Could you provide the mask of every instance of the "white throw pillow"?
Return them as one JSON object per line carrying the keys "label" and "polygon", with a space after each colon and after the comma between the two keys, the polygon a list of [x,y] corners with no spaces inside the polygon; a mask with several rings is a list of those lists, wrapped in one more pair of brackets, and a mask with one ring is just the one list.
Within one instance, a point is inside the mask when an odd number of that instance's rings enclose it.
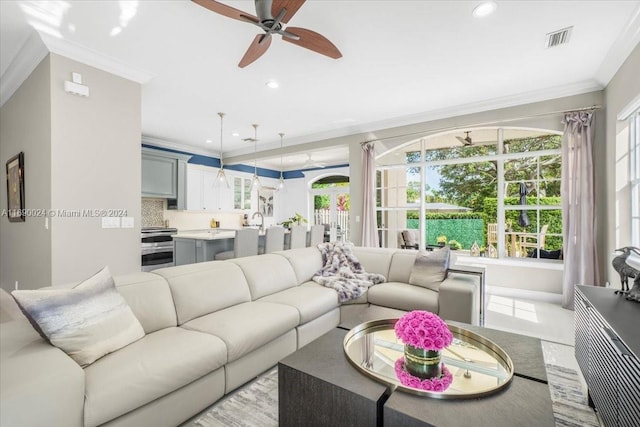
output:
{"label": "white throw pillow", "polygon": [[55,288],[36,290],[16,290],[11,293],[36,330],[53,345],[61,349],[83,367],[88,365],[103,356],[121,348],[143,337],[145,331],[122,296],[117,290],[107,266],[93,276],[71,289]]}
{"label": "white throw pillow", "polygon": [[428,252],[422,252],[417,255],[409,278],[409,284],[427,288],[437,292],[441,283],[446,279],[450,256],[450,248],[446,245],[443,249],[435,250]]}

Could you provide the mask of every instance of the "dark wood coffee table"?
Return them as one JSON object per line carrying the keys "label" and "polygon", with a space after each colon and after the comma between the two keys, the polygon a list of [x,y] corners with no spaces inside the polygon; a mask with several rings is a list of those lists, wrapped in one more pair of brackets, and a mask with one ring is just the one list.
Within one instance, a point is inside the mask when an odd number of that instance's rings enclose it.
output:
{"label": "dark wood coffee table", "polygon": [[438,426],[554,426],[555,422],[539,339],[468,325],[458,324],[490,339],[508,353],[514,364],[514,377],[510,385],[502,391],[488,397],[460,400],[444,400],[412,395],[401,391],[395,392],[385,385],[373,380],[356,370],[347,359],[343,350],[343,340],[348,330],[335,329],[279,362],[279,422],[280,426]]}

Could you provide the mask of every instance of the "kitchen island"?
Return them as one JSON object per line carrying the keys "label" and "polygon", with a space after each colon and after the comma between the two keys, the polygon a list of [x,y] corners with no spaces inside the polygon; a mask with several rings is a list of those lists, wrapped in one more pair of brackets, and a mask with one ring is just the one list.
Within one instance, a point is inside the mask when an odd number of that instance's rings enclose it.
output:
{"label": "kitchen island", "polygon": [[[173,236],[174,248],[174,260],[176,266],[214,260],[216,253],[234,249],[235,229],[211,229],[209,230],[192,230],[179,232]],[[260,229],[259,236],[259,246],[263,248],[265,241],[265,232]],[[288,229],[285,233],[284,245],[286,249],[289,241],[289,233]]]}
{"label": "kitchen island", "polygon": [[[180,232],[173,236],[174,248],[174,260],[176,266],[214,260],[215,254],[222,251],[233,250],[235,234],[235,230],[225,229],[213,229],[209,230],[195,230]],[[261,238],[263,233],[261,231]]]}

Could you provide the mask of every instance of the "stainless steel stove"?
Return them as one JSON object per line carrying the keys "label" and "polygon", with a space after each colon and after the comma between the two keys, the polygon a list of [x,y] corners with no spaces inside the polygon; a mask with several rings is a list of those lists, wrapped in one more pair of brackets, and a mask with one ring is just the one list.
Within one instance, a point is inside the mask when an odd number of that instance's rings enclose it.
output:
{"label": "stainless steel stove", "polygon": [[141,256],[141,267],[142,271],[150,271],[161,268],[174,266],[174,248],[172,236],[177,233],[177,229],[173,228],[157,227],[143,227],[141,231],[141,245],[142,249]]}

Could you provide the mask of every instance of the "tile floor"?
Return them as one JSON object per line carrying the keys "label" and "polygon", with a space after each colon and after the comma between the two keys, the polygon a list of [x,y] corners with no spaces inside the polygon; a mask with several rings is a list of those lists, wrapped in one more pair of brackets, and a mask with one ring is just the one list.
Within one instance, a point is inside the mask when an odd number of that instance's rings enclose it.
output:
{"label": "tile floor", "polygon": [[574,332],[575,328],[574,311],[561,308],[561,296],[535,292],[531,292],[487,286],[485,327],[538,337],[543,340],[542,344],[545,363],[571,368],[577,372],[586,394],[586,385],[574,355]]}

